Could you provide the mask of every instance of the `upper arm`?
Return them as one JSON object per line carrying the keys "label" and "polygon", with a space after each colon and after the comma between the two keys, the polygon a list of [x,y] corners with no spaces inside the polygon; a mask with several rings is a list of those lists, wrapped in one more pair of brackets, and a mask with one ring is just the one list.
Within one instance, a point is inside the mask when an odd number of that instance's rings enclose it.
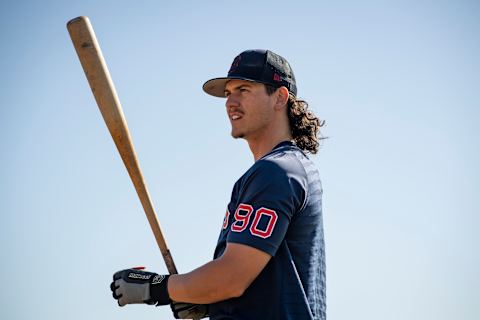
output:
{"label": "upper arm", "polygon": [[224,225],[224,235],[227,243],[240,243],[263,251],[270,255],[274,256],[285,236],[294,214],[303,204],[305,189],[296,177],[277,162],[261,160],[242,185],[237,198],[230,202],[226,221]]}

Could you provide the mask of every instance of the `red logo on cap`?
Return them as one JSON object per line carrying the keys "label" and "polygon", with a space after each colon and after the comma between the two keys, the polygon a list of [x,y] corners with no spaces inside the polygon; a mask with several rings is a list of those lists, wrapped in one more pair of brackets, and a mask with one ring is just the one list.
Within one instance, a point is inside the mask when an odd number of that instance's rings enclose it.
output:
{"label": "red logo on cap", "polygon": [[276,73],[274,73],[273,78],[273,80],[277,82],[281,82],[282,80],[282,78]]}
{"label": "red logo on cap", "polygon": [[229,73],[234,72],[238,67],[240,63],[241,57],[241,55],[238,55],[234,60],[229,71]]}

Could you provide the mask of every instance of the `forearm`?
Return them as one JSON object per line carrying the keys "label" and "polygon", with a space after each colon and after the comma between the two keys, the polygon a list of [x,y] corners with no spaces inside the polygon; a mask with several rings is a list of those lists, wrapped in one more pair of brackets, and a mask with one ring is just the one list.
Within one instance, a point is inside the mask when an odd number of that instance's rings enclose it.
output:
{"label": "forearm", "polygon": [[173,275],[169,277],[168,288],[169,294],[172,300],[192,303],[205,304],[212,303],[239,296],[244,292],[240,285],[236,285],[236,279],[232,279],[232,273],[226,265],[227,263],[219,258],[208,263],[188,273],[179,275]]}
{"label": "forearm", "polygon": [[217,259],[210,262],[186,274],[170,276],[168,283],[168,292],[171,299],[175,301],[202,304],[212,303],[232,298],[241,296],[267,264],[271,256],[264,252],[248,246],[239,244],[229,243],[223,255]]}

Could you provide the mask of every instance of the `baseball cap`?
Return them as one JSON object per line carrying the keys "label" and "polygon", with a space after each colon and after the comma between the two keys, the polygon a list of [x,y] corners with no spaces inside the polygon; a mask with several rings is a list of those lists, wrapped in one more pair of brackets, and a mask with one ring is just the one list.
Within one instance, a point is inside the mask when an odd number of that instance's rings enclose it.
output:
{"label": "baseball cap", "polygon": [[243,52],[236,56],[230,68],[227,77],[214,78],[205,82],[203,86],[203,90],[210,95],[218,97],[224,97],[225,86],[228,81],[234,79],[257,82],[278,87],[285,86],[292,95],[296,96],[297,92],[296,82],[293,72],[287,60],[279,55],[268,50],[260,50],[248,50]]}

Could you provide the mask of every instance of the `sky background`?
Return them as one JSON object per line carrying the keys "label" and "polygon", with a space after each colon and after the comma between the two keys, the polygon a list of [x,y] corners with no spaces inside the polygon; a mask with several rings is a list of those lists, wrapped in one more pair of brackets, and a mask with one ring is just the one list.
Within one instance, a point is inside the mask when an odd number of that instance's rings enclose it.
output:
{"label": "sky background", "polygon": [[480,257],[479,242],[480,138],[480,1],[238,1],[16,1],[0,2],[0,153],[0,225],[1,319],[172,319],[169,308],[138,305],[118,308],[108,288],[114,271],[142,264],[159,273],[167,272],[139,201],[94,100],[66,29],[67,21],[79,15],[89,15],[116,86],[144,174],[164,232],[179,271],[188,272],[211,259],[233,184],[254,162],[245,140],[232,140],[223,100],[205,95],[200,87],[207,79],[225,75],[234,57],[244,49],[265,48],[287,57],[296,75],[300,97],[306,99],[315,113],[326,122],[322,150],[312,158],[319,168],[324,188],[324,217],[327,251],[327,312],[329,320],[479,319]]}

